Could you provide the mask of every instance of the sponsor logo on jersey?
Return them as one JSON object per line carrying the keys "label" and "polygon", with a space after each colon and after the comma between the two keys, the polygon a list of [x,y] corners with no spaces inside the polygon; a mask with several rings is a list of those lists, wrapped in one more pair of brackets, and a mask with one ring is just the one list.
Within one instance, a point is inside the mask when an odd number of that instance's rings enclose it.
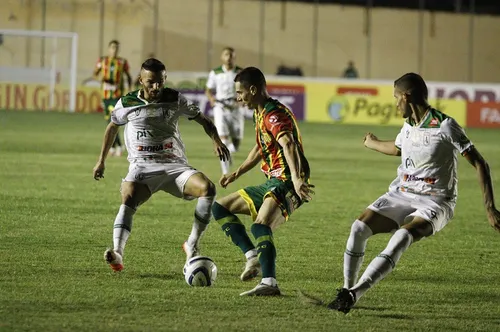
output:
{"label": "sponsor logo on jersey", "polygon": [[415,168],[415,164],[413,160],[412,159],[408,157],[408,158],[405,159],[405,167],[408,168]]}
{"label": "sponsor logo on jersey", "polygon": [[158,152],[173,148],[173,144],[172,142],[168,142],[168,143],[156,145],[146,146],[138,146],[137,149],[138,151],[147,152]]}
{"label": "sponsor logo on jersey", "polygon": [[268,171],[264,171],[265,174],[269,176],[278,178],[279,177],[283,174],[283,168],[279,168],[272,170]]}
{"label": "sponsor logo on jersey", "polygon": [[428,184],[434,184],[438,181],[437,180],[436,178],[424,177],[418,177],[413,175],[405,174],[403,176],[403,181],[405,182],[422,181]]}

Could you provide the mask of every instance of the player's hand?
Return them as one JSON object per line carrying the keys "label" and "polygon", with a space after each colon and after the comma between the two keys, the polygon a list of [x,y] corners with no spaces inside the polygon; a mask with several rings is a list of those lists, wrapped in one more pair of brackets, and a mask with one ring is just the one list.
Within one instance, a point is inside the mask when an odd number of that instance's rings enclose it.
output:
{"label": "player's hand", "polygon": [[500,232],[500,212],[495,208],[490,208],[489,210],[488,208],[487,214],[490,225],[496,230]]}
{"label": "player's hand", "polygon": [[100,178],[104,178],[105,165],[104,162],[98,161],[93,170],[93,175],[94,179],[98,181]]}
{"label": "player's hand", "polygon": [[230,183],[234,182],[237,178],[236,174],[234,171],[233,173],[227,174],[222,175],[222,176],[219,181],[219,184],[224,188],[226,188]]}
{"label": "player's hand", "polygon": [[309,202],[312,198],[312,195],[315,193],[312,188],[316,187],[315,186],[306,182],[303,178],[299,178],[297,179],[292,180],[296,194],[305,202]]}
{"label": "player's hand", "polygon": [[364,145],[364,146],[368,148],[373,149],[373,143],[377,142],[378,140],[378,139],[374,134],[369,132],[370,133],[366,133],[363,139]]}
{"label": "player's hand", "polygon": [[230,159],[230,152],[226,145],[220,141],[215,141],[214,144],[214,149],[215,153],[219,158],[222,161],[229,161]]}

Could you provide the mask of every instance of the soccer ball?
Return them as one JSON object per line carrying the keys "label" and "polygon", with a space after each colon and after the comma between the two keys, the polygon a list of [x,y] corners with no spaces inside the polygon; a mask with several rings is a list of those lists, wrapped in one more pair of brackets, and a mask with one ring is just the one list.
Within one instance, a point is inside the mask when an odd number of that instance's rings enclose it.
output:
{"label": "soccer ball", "polygon": [[189,286],[202,287],[211,286],[214,282],[217,276],[217,268],[215,264],[209,257],[202,256],[198,256],[190,259],[186,264],[184,269],[185,280]]}

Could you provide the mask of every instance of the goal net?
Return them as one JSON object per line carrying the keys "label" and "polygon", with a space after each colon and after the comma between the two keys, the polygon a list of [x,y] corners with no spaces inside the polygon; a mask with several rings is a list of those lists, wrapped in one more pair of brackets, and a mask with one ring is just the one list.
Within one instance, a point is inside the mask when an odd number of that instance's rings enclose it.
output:
{"label": "goal net", "polygon": [[68,32],[0,29],[0,109],[22,110],[66,111],[75,112],[77,99],[77,61],[78,33]]}

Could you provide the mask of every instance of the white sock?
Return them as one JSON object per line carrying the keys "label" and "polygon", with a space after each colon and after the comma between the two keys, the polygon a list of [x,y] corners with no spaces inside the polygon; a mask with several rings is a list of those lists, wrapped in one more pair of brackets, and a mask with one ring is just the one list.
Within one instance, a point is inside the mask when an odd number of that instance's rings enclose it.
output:
{"label": "white sock", "polygon": [[132,226],[133,216],[136,211],[133,209],[123,204],[122,204],[116,217],[114,223],[113,238],[114,250],[123,256],[124,248],[130,234]]}
{"label": "white sock", "polygon": [[365,250],[368,238],[373,235],[373,233],[369,226],[359,220],[355,220],[352,225],[351,232],[346,245],[346,249],[344,255],[344,288],[350,289],[357,281],[359,271],[363,262]]}
{"label": "white sock", "polygon": [[271,286],[277,286],[277,282],[275,278],[273,277],[265,277],[267,278],[262,278],[261,283]]}
{"label": "white sock", "polygon": [[252,258],[257,257],[258,251],[257,253],[257,249],[252,249],[248,251],[245,254],[246,259],[248,260]]}
{"label": "white sock", "polygon": [[191,233],[187,241],[188,245],[192,247],[196,247],[203,233],[206,229],[210,221],[211,215],[211,211],[212,205],[215,199],[215,196],[210,196],[206,197],[199,197],[195,208],[194,219]]}
{"label": "white sock", "polygon": [[366,291],[382,280],[385,276],[391,272],[399,260],[403,252],[411,245],[413,238],[410,232],[405,229],[398,229],[391,238],[387,246],[369,265],[361,277],[359,282],[351,289],[355,294],[358,301],[363,296]]}
{"label": "white sock", "polygon": [[226,145],[230,153],[232,154],[236,152],[236,149],[233,143],[231,142],[227,144]]}
{"label": "white sock", "polygon": [[229,160],[225,160],[227,161],[220,161],[222,172],[222,174],[229,174],[230,164]]}

